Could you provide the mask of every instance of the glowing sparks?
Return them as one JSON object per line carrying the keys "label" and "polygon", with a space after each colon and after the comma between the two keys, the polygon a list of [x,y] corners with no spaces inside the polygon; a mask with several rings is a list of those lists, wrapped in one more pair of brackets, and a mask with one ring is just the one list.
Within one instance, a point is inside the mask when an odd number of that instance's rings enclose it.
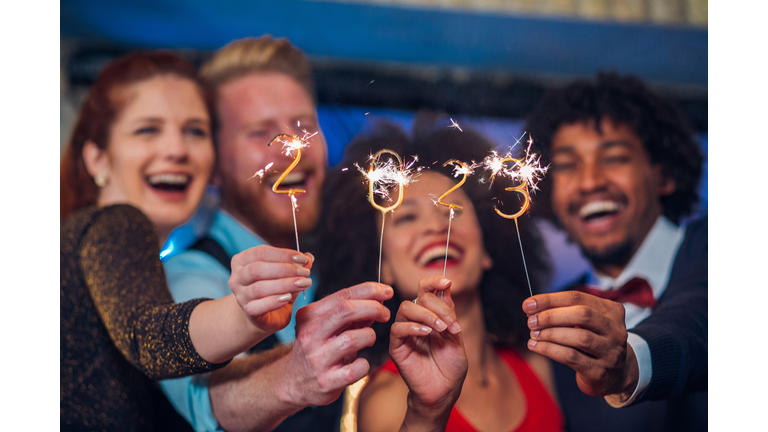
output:
{"label": "glowing sparks", "polygon": [[450,117],[451,125],[447,126],[453,128],[458,129],[458,130],[463,132],[463,131],[457,122],[456,122],[451,118]]}
{"label": "glowing sparks", "polygon": [[[502,156],[496,151],[492,151],[490,155],[485,158],[482,165],[486,171],[490,172],[490,177],[489,182],[492,183],[497,176],[506,177],[526,184],[532,190],[538,190],[537,184],[542,178],[549,168],[540,166],[540,155],[530,152],[530,146],[533,140],[528,140],[529,145],[523,158],[512,158],[510,149],[508,153]],[[506,162],[513,162],[512,166],[507,166]]]}
{"label": "glowing sparks", "polygon": [[256,177],[259,177],[260,182],[262,181],[264,176],[266,173],[274,164],[273,162],[268,163],[263,169],[259,170],[251,177],[247,180],[250,180]]}
{"label": "glowing sparks", "polygon": [[[370,190],[374,196],[368,196],[375,208],[376,206],[374,199],[376,195],[386,201],[391,201],[390,189],[399,188],[402,193],[402,188],[413,182],[420,172],[420,168],[412,168],[418,160],[418,156],[413,156],[413,159],[407,164],[403,164],[398,154],[388,150],[383,150],[374,155],[369,156],[370,165],[368,169],[364,169],[357,164],[354,165],[363,175],[372,186]],[[378,161],[383,153],[392,154],[395,158],[390,158],[383,162]]]}

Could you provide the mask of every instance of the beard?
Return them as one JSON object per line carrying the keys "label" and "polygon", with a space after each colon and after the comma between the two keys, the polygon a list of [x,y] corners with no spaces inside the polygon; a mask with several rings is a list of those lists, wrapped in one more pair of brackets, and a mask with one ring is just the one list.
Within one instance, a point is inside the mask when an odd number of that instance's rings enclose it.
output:
{"label": "beard", "polygon": [[616,266],[624,266],[629,262],[633,255],[634,249],[634,245],[629,239],[621,243],[609,246],[603,250],[588,249],[579,244],[579,247],[583,255],[589,260],[593,267]]}
{"label": "beard", "polygon": [[[295,247],[295,234],[294,223],[290,201],[286,200],[284,209],[275,209],[273,204],[267,205],[261,200],[254,196],[248,189],[236,189],[230,196],[222,195],[222,207],[269,244],[274,246],[291,248]],[[319,218],[319,201],[316,195],[312,202],[305,202],[296,209],[296,226],[300,236],[310,231],[317,225]]]}

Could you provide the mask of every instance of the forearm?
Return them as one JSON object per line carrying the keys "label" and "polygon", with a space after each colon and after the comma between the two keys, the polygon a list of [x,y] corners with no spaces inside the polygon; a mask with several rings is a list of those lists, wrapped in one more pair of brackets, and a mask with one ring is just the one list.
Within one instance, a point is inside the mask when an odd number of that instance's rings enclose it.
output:
{"label": "forearm", "polygon": [[222,363],[247,350],[270,334],[252,325],[236,300],[232,294],[219,299],[201,303],[191,313],[189,321],[189,330],[190,338],[199,355],[204,359],[212,363]]}
{"label": "forearm", "polygon": [[269,351],[236,359],[226,367],[212,374],[209,383],[209,390],[213,412],[217,420],[224,430],[235,432],[240,431],[267,431],[273,429],[289,416],[305,407],[289,400],[285,387],[288,380],[297,371],[290,371],[288,364],[291,351],[291,346],[281,346]]}

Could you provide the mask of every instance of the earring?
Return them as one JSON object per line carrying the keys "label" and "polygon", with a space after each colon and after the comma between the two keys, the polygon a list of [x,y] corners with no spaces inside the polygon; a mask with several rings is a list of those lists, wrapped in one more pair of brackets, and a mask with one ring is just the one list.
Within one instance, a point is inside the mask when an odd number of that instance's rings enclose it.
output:
{"label": "earring", "polygon": [[102,174],[98,174],[94,177],[94,181],[98,187],[103,187],[107,184],[107,179],[106,175]]}

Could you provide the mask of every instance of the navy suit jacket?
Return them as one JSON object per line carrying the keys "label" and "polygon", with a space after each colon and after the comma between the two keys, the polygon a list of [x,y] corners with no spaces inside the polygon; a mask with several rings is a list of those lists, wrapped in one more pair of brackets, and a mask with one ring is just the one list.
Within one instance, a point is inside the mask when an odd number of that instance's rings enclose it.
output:
{"label": "navy suit jacket", "polygon": [[608,405],[604,398],[587,396],[577,387],[574,370],[557,362],[552,362],[559,398],[566,422],[567,431],[707,431],[707,342],[708,220],[704,218],[689,224],[683,241],[676,255],[668,284],[652,314],[630,331],[644,338],[649,346],[652,362],[652,378],[647,388],[631,406],[617,409]]}

